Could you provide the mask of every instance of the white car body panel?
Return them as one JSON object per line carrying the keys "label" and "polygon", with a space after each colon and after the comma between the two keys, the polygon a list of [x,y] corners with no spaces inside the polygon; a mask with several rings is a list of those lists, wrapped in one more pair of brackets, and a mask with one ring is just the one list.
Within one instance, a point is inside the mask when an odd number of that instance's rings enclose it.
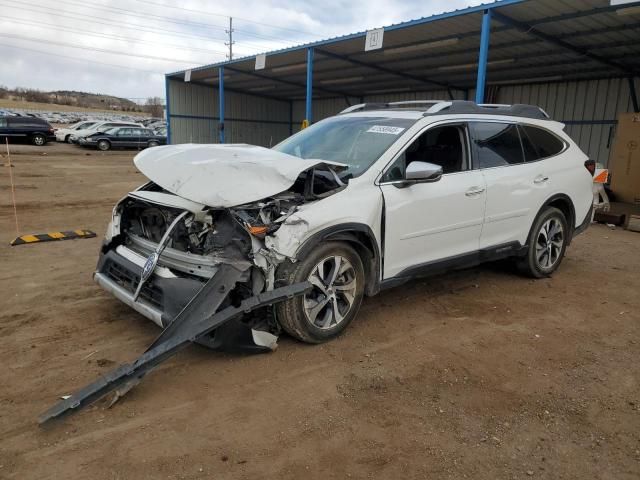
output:
{"label": "white car body panel", "polygon": [[[388,279],[411,267],[478,250],[485,209],[485,188],[483,173],[477,170],[442,175],[439,181],[431,183],[421,183],[402,188],[390,183],[381,185],[385,201],[385,255],[384,278]],[[472,189],[479,193],[468,195]]]}
{"label": "white car body panel", "polygon": [[357,178],[352,180],[346,188],[324,199],[301,206],[294,214],[290,216],[274,234],[265,238],[265,246],[278,254],[295,260],[298,252],[303,243],[317,233],[334,226],[348,224],[356,224],[369,228],[374,237],[379,250],[381,252],[381,226],[383,206],[383,199],[381,191],[377,187],[372,188],[368,182]]}
{"label": "white car body panel", "polygon": [[307,160],[262,147],[241,144],[217,145],[183,144],[158,147],[143,151],[135,157],[134,163],[141,172],[155,183],[178,196],[213,207],[231,207],[258,200],[280,193],[291,187],[301,173],[314,167],[325,164],[341,168],[340,164],[318,160]]}
{"label": "white car body panel", "polygon": [[526,242],[528,233],[538,209],[548,197],[548,183],[535,184],[535,179],[539,176],[542,169],[541,161],[501,167],[488,168],[481,171],[487,185],[485,218],[480,241],[480,248],[486,248],[511,242],[518,241],[522,244]]}

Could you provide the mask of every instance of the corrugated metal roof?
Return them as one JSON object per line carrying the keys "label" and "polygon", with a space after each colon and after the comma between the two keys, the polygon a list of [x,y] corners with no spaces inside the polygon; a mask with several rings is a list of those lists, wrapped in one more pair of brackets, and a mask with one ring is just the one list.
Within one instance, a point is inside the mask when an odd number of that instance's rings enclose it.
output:
{"label": "corrugated metal roof", "polygon": [[[216,86],[218,81],[218,67],[225,66],[225,85],[226,89],[282,99],[302,98],[305,92],[306,76],[306,48],[314,47],[314,97],[362,96],[372,92],[390,91],[409,88],[466,90],[475,86],[482,12],[490,8],[493,13],[487,79],[488,86],[542,81],[605,78],[640,74],[640,0],[612,7],[609,0],[502,0],[385,27],[383,49],[364,52],[365,31],[267,53],[266,69],[255,71],[255,56],[192,69],[191,82]],[[172,79],[184,79],[184,71],[167,74]]]}

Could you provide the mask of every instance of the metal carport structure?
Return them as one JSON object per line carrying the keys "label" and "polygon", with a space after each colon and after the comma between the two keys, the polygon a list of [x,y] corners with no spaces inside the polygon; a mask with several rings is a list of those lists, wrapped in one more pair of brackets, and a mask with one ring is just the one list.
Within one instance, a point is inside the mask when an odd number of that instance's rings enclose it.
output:
{"label": "metal carport structure", "polygon": [[554,118],[567,124],[567,131],[591,157],[605,164],[618,113],[639,110],[637,93],[640,82],[640,0],[503,0],[388,26],[369,33],[383,36],[378,48],[365,50],[367,32],[361,32],[253,56],[168,74],[165,80],[170,143],[200,142],[204,143],[229,142],[270,146],[298,130],[304,121],[313,122],[334,114],[355,103],[423,99],[469,99],[487,103],[531,103],[541,106]]}

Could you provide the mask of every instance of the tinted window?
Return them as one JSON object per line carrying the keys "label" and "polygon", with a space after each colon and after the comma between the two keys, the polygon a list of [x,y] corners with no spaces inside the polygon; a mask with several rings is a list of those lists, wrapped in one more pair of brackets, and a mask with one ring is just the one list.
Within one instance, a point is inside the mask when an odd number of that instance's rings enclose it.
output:
{"label": "tinted window", "polygon": [[0,128],[3,128],[7,126],[7,120],[3,118],[0,118]]}
{"label": "tinted window", "polygon": [[443,174],[454,173],[466,170],[465,130],[462,126],[454,125],[448,125],[429,129],[412,142],[381,178],[381,182],[398,181],[404,179],[407,165],[414,161],[421,161],[435,164],[443,167]]}
{"label": "tinted window", "polygon": [[478,168],[488,168],[523,163],[524,161],[523,153],[517,126],[513,124],[501,123],[494,123],[474,122],[470,124],[472,137],[475,147],[476,157],[476,161]]}
{"label": "tinted window", "polygon": [[561,152],[564,148],[564,143],[553,134],[542,128],[530,126],[520,126],[525,154],[526,161],[533,161],[553,156]]}

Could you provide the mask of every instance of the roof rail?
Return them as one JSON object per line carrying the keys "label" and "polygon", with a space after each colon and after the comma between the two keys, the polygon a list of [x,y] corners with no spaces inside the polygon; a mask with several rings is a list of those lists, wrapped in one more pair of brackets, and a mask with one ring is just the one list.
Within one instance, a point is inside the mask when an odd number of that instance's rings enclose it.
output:
{"label": "roof rail", "polygon": [[380,103],[365,103],[352,106],[339,113],[344,114],[358,111],[379,110],[397,108],[413,108],[415,110],[424,110],[423,116],[451,114],[470,114],[501,115],[522,117],[545,120],[550,118],[548,114],[541,108],[533,105],[517,104],[512,105],[504,104],[477,104],[471,101],[457,100],[448,101],[438,100],[421,100],[419,101],[411,101]]}
{"label": "roof rail", "polygon": [[439,105],[435,106],[434,111],[427,111],[423,115],[442,114],[474,114],[514,116],[538,119],[549,119],[550,117],[544,110],[537,106],[522,104],[515,104],[511,105],[501,104],[477,104],[471,101],[456,100],[449,102],[445,102],[449,105]]}
{"label": "roof rail", "polygon": [[357,111],[375,110],[395,108],[403,108],[418,107],[423,104],[426,107],[435,105],[443,102],[443,100],[414,100],[410,101],[402,101],[379,103],[365,103],[354,105],[343,110],[339,114],[351,113]]}

